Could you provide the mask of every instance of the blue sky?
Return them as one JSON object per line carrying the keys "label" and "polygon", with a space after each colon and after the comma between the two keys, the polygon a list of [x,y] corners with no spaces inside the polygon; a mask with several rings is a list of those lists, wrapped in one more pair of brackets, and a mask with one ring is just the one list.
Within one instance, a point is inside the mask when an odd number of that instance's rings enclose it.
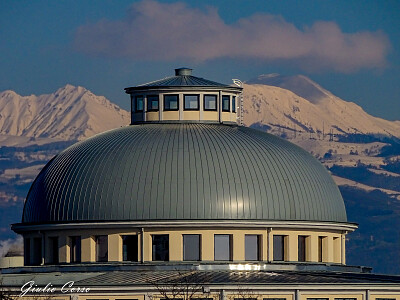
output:
{"label": "blue sky", "polygon": [[304,74],[343,99],[355,102],[373,115],[392,120],[400,120],[400,1],[256,1],[207,1],[70,1],[12,1],[2,0],[0,4],[0,90],[12,89],[23,95],[51,93],[68,83],[83,86],[99,95],[103,95],[124,108],[128,108],[129,98],[123,93],[123,88],[172,75],[175,67],[188,66],[194,68],[194,75],[230,84],[231,78],[250,79],[265,73],[280,73],[285,75]]}

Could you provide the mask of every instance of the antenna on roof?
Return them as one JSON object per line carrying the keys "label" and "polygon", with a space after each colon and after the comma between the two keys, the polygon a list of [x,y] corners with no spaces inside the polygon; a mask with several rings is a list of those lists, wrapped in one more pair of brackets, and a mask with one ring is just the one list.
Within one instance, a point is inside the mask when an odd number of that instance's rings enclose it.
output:
{"label": "antenna on roof", "polygon": [[[237,107],[239,110],[239,115],[238,120],[239,118],[239,124],[242,125],[243,125],[243,89],[242,89],[239,95],[239,107]],[[242,88],[243,86],[243,84],[241,80],[237,79],[232,79],[233,83],[238,86]]]}

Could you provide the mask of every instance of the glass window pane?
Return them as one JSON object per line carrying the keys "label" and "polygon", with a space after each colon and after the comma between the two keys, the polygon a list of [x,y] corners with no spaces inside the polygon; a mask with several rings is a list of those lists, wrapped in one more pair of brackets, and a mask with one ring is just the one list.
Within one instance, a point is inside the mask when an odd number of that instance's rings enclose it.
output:
{"label": "glass window pane", "polygon": [[40,238],[33,238],[33,251],[31,259],[31,265],[40,265],[42,262],[42,239]]}
{"label": "glass window pane", "polygon": [[273,238],[273,260],[276,261],[283,261],[284,259],[284,236],[282,235],[274,235]]}
{"label": "glass window pane", "polygon": [[164,98],[164,110],[178,110],[179,108],[178,99],[178,95],[165,95]]}
{"label": "glass window pane", "polygon": [[318,261],[321,262],[323,261],[323,239],[325,238],[320,236],[318,240]]}
{"label": "glass window pane", "polygon": [[306,260],[306,236],[298,236],[298,261],[305,262]]}
{"label": "glass window pane", "polygon": [[31,264],[30,259],[31,261],[30,252],[31,254],[30,243],[30,238],[24,238],[24,264],[25,266],[29,266]]}
{"label": "glass window pane", "polygon": [[236,112],[236,96],[232,96],[232,112]]}
{"label": "glass window pane", "polygon": [[184,95],[184,106],[185,110],[199,110],[199,96],[197,95]]}
{"label": "glass window pane", "polygon": [[153,235],[152,238],[152,260],[155,261],[169,261],[169,235]]}
{"label": "glass window pane", "polygon": [[214,235],[214,260],[224,261],[228,261],[231,260],[232,255],[231,254],[231,239],[230,235]]}
{"label": "glass window pane", "polygon": [[136,106],[135,110],[138,112],[143,111],[143,97],[141,96],[137,96],[136,99]]}
{"label": "glass window pane", "polygon": [[133,261],[137,262],[138,260],[138,239],[137,235],[125,235],[127,236],[122,236],[123,242],[123,261]]}
{"label": "glass window pane", "polygon": [[101,236],[96,236],[95,241],[96,239],[96,261],[99,262],[107,262],[108,260],[108,236],[106,235],[99,235]]}
{"label": "glass window pane", "polygon": [[222,96],[222,111],[228,111],[229,113],[230,109],[230,96]]}
{"label": "glass window pane", "polygon": [[257,235],[245,235],[245,260],[250,261],[255,261],[259,260],[259,236]]}
{"label": "glass window pane", "polygon": [[154,95],[150,96],[147,96],[147,110],[150,111],[158,111],[159,109],[159,99],[158,95]]}
{"label": "glass window pane", "polygon": [[199,261],[200,259],[200,235],[192,234],[190,235],[183,235],[183,260],[194,261]]}
{"label": "glass window pane", "polygon": [[215,95],[205,95],[204,98],[204,110],[211,110],[216,111],[217,109],[217,96]]}

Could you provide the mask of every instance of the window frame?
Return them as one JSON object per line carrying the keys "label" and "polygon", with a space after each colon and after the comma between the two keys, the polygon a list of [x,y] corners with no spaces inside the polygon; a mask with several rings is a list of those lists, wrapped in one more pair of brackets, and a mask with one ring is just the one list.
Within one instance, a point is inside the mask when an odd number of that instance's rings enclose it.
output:
{"label": "window frame", "polygon": [[[164,94],[163,97],[163,111],[179,111],[180,104],[179,101],[179,94]],[[177,98],[177,107],[176,109],[166,108],[166,98],[172,96],[178,97]]]}
{"label": "window frame", "polygon": [[[135,112],[143,112],[144,110],[144,96],[140,95],[136,95],[138,96],[135,96],[135,102],[134,100],[135,108]],[[142,109],[138,109],[138,99],[140,99],[141,97],[142,105]]]}
{"label": "window frame", "polygon": [[[258,234],[245,234],[245,261],[260,261],[261,259],[261,238],[262,236]],[[246,254],[247,254],[246,249],[247,242],[246,241],[246,237],[252,237],[255,236],[256,238],[257,243],[256,247],[257,251],[257,258],[255,259],[247,259]]]}
{"label": "window frame", "polygon": [[[182,255],[183,261],[201,261],[201,234],[182,234],[182,241],[183,257]],[[185,236],[197,236],[198,238],[198,259],[194,260],[185,259]]]}
{"label": "window frame", "polygon": [[[184,94],[183,97],[183,107],[185,111],[199,111],[200,109],[200,95],[198,94]],[[197,108],[186,108],[186,97],[188,96],[193,97],[194,95],[197,99]]]}
{"label": "window frame", "polygon": [[[148,95],[147,98],[147,112],[158,112],[160,108],[160,99],[159,95]],[[150,98],[154,97],[155,98],[157,98],[158,108],[156,109],[150,108],[149,104],[150,104],[154,101],[156,100],[150,100]]]}
{"label": "window frame", "polygon": [[[231,96],[229,95],[222,95],[221,100],[221,111],[224,112],[230,112],[231,110],[230,111],[230,106]],[[227,97],[227,102],[228,106],[226,110],[224,107],[224,100],[225,102]]]}
{"label": "window frame", "polygon": [[236,96],[232,96],[231,98],[232,112],[232,113],[236,113],[236,104],[237,106],[236,101]]}
{"label": "window frame", "polygon": [[[108,262],[109,260],[109,255],[108,250],[109,240],[108,235],[97,235],[95,236],[95,240],[96,250],[96,262]],[[105,238],[105,243],[106,245],[102,247],[106,247],[106,252],[105,250],[104,258],[102,257],[100,257],[100,238]]]}
{"label": "window frame", "polygon": [[[208,94],[204,94],[203,97],[203,110],[206,111],[217,111],[218,109],[218,95]],[[210,109],[206,108],[206,97],[214,97],[215,101],[215,109]]]}
{"label": "window frame", "polygon": [[[82,253],[82,241],[81,236],[69,236],[70,252],[70,263],[81,263]],[[76,249],[80,251],[75,251],[75,255],[73,255],[74,252],[74,246],[76,247],[75,250]],[[79,244],[75,242],[79,240]],[[79,257],[78,259],[78,255],[79,253]]]}
{"label": "window frame", "polygon": [[[170,261],[170,247],[169,238],[169,234],[153,234],[155,235],[151,235],[151,242],[152,257],[152,261]],[[157,259],[155,258],[154,243],[154,237],[156,237],[157,236],[164,236],[168,237],[167,248],[167,259],[161,260],[163,259]]]}
{"label": "window frame", "polygon": [[[233,234],[214,234],[214,261],[232,261],[233,259],[233,247],[232,239],[233,241],[232,235]],[[228,236],[229,248],[229,258],[227,259],[216,259],[216,241],[215,243],[216,236]]]}

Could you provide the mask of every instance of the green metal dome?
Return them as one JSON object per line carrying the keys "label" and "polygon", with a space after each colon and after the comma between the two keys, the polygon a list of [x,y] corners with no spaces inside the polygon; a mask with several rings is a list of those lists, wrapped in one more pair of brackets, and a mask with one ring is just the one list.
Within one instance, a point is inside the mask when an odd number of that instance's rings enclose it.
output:
{"label": "green metal dome", "polygon": [[134,125],[102,133],[70,147],[58,155],[45,166],[34,182],[27,197],[23,214],[23,223],[73,222],[86,221],[175,220],[283,220],[347,222],[344,202],[336,185],[327,171],[313,156],[297,146],[275,136],[246,127],[215,124],[150,124]]}

